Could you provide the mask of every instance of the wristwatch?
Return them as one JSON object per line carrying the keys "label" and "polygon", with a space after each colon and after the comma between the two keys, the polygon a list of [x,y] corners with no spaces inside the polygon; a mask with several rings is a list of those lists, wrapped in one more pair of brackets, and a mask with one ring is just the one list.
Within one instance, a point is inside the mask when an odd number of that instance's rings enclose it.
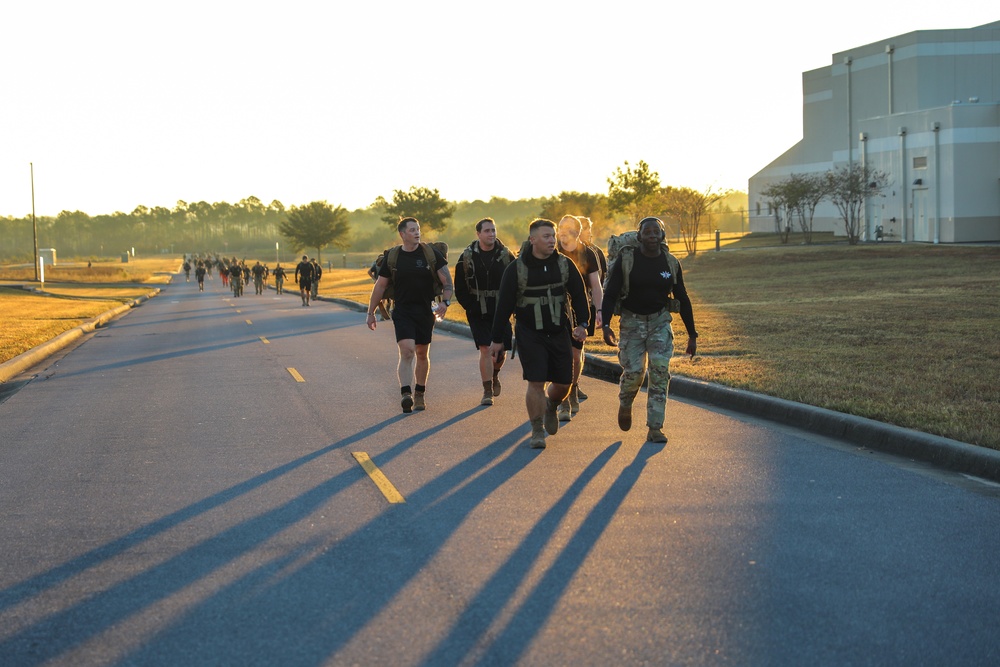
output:
{"label": "wristwatch", "polygon": [[442,300],[442,302],[446,307],[449,306],[450,306],[450,300],[446,299],[444,300]]}

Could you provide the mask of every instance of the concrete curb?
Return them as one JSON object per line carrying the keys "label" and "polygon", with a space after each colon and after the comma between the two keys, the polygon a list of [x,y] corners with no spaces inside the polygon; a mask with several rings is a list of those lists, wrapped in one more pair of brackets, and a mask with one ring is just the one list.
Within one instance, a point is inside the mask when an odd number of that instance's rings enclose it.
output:
{"label": "concrete curb", "polygon": [[65,348],[85,334],[91,332],[127,311],[141,304],[160,293],[160,288],[154,288],[150,293],[139,297],[118,307],[103,313],[89,320],[60,334],[49,341],[33,348],[5,362],[0,365],[0,383],[6,382]]}
{"label": "concrete curb", "polygon": [[[1000,482],[1000,451],[994,450],[869,419],[712,383],[674,375],[669,383],[671,395],[765,419],[853,443],[858,446],[931,464],[940,468]],[[617,383],[621,374],[621,367],[617,362],[599,356],[587,355],[583,372],[590,377]],[[437,324],[436,328],[472,338],[468,325],[445,321]],[[320,297],[351,309],[366,312],[368,306],[344,299]]]}
{"label": "concrete curb", "polygon": [[[858,446],[923,462],[945,469],[1000,482],[1000,451],[978,446],[877,421],[778,398],[675,375],[671,377],[670,390],[671,395],[781,423],[822,435],[848,441]],[[617,383],[621,373],[621,365],[603,358],[587,355],[584,372],[591,376]]]}

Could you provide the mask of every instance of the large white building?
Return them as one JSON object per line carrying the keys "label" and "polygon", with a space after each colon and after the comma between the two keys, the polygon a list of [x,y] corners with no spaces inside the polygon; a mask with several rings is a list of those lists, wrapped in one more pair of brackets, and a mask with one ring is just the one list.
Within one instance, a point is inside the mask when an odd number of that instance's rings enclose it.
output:
{"label": "large white building", "polygon": [[[793,174],[824,172],[853,161],[888,173],[890,184],[882,196],[869,198],[861,240],[873,240],[880,225],[887,240],[944,243],[1000,240],[1000,21],[971,29],[917,31],[834,54],[831,65],[803,73],[803,139],[749,180],[750,231],[775,231],[775,220],[760,190]],[[826,201],[816,211],[814,230],[846,233],[835,208]]]}

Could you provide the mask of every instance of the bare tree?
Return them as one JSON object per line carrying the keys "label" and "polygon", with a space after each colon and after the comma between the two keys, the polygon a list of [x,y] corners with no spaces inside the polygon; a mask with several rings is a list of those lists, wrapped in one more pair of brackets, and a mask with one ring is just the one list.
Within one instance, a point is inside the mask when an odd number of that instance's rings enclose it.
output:
{"label": "bare tree", "polygon": [[[826,174],[793,174],[787,178],[769,186],[761,192],[769,201],[775,212],[777,228],[783,243],[788,243],[793,222],[797,219],[799,227],[803,234],[805,243],[811,243],[815,210],[820,202],[829,195],[829,180]],[[785,223],[782,228],[781,221],[783,216]]]}
{"label": "bare tree", "polygon": [[804,236],[805,244],[811,244],[815,211],[821,201],[829,195],[828,180],[825,174],[813,173],[815,174],[793,175],[798,181],[797,189],[799,193],[797,208],[800,226]]}
{"label": "bare tree", "polygon": [[679,230],[689,256],[697,252],[698,238],[702,230],[702,223],[713,206],[733,192],[729,190],[716,191],[710,187],[702,192],[686,187],[677,188],[669,186],[660,190],[659,196],[660,206],[666,215],[676,218],[679,222]]}
{"label": "bare tree", "polygon": [[837,208],[844,223],[849,244],[854,245],[859,243],[862,214],[866,202],[869,197],[881,195],[889,186],[889,177],[885,172],[857,164],[835,168],[826,174],[828,197]]}
{"label": "bare tree", "polygon": [[768,204],[772,211],[775,219],[775,232],[779,234],[782,243],[788,243],[794,209],[791,194],[791,189],[786,181],[781,181],[769,185],[761,191],[762,195],[768,199]]}

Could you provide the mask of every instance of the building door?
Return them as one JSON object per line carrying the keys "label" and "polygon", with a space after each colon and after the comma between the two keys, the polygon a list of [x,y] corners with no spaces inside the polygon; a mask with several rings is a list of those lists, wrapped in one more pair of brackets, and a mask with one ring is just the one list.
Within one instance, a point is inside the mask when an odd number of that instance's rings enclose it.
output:
{"label": "building door", "polygon": [[927,213],[927,189],[921,189],[912,191],[913,241],[920,242],[930,242],[930,228]]}

